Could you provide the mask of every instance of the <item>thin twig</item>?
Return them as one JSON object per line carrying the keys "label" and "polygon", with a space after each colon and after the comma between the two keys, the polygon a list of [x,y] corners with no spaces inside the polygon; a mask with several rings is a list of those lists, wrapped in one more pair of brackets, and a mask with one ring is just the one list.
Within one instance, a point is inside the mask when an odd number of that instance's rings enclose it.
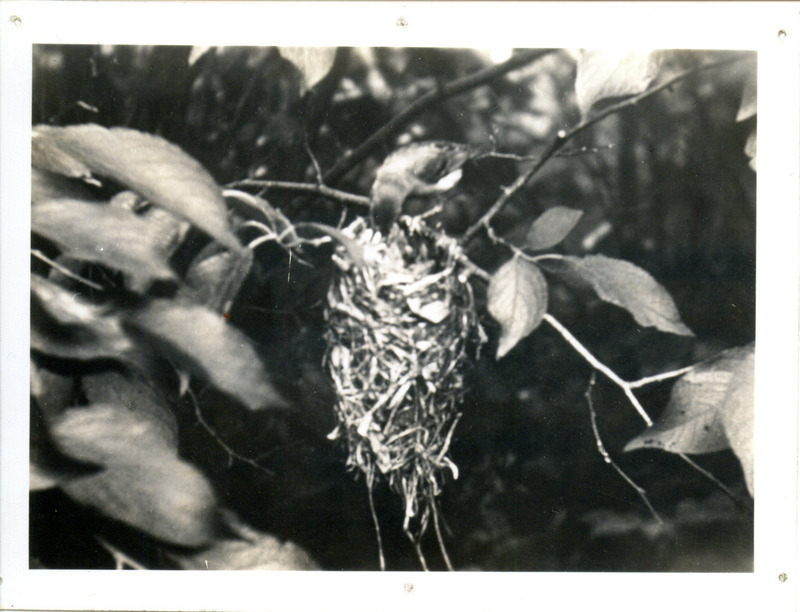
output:
{"label": "thin twig", "polygon": [[329,184],[335,183],[354,167],[369,156],[391,136],[395,134],[414,118],[441,101],[486,84],[498,77],[533,62],[557,50],[555,49],[537,49],[519,53],[504,62],[451,82],[420,97],[376,131],[360,145],[334,165],[324,176],[325,182]]}
{"label": "thin twig", "polygon": [[62,274],[76,281],[86,285],[98,291],[102,291],[103,287],[102,286],[84,278],[58,263],[45,256],[42,252],[36,249],[32,249],[31,254],[52,267]]}
{"label": "thin twig", "polygon": [[675,453],[689,465],[701,474],[707,478],[721,490],[740,507],[745,508],[751,512],[753,511],[753,505],[749,501],[745,502],[737,496],[723,483],[710,472],[698,464],[687,455],[684,453]]}
{"label": "thin twig", "polygon": [[323,184],[309,183],[301,183],[286,181],[258,180],[256,179],[246,179],[230,183],[227,187],[236,188],[251,187],[265,190],[274,189],[306,193],[313,193],[343,204],[361,207],[368,207],[370,203],[369,197],[354,194],[329,187]]}
{"label": "thin twig", "polygon": [[636,381],[628,382],[628,386],[632,389],[638,388],[643,386],[681,376],[693,370],[695,366],[693,365],[676,370],[642,378]]}
{"label": "thin twig", "polygon": [[547,312],[544,316],[544,320],[554,327],[576,351],[598,371],[602,373],[622,389],[634,407],[648,426],[652,425],[652,420],[633,393],[629,383],[621,378],[612,370],[607,366],[601,362],[556,319]]}
{"label": "thin twig", "polygon": [[190,388],[185,391],[189,396],[192,402],[197,420],[206,431],[211,435],[221,448],[227,452],[229,456],[229,466],[234,458],[253,467],[271,476],[275,476],[275,473],[259,464],[251,458],[242,455],[231,448],[217,433],[203,417],[199,404],[194,394]]}
{"label": "thin twig", "polygon": [[472,237],[483,227],[488,227],[491,220],[508,202],[517,191],[530,181],[551,158],[555,156],[566,143],[590,127],[610,116],[635,105],[639,102],[664,90],[679,82],[706,70],[715,69],[741,59],[745,56],[738,56],[687,70],[652,88],[610,106],[583,121],[568,131],[560,130],[553,141],[545,150],[534,164],[514,181],[511,186],[507,187],[491,207],[471,226],[466,230],[461,240],[463,244]]}
{"label": "thin twig", "polygon": [[606,449],[602,441],[597,424],[596,418],[596,414],[593,403],[592,392],[596,379],[596,371],[593,371],[588,385],[585,394],[590,414],[591,424],[595,439],[597,448],[604,461],[612,467],[636,492],[650,511],[653,516],[659,523],[663,523],[662,519],[651,503],[647,495],[645,490],[632,480],[619,465],[615,462]]}
{"label": "thin twig", "polygon": [[148,570],[145,566],[132,559],[132,558],[109,543],[101,537],[95,534],[94,537],[100,544],[113,558],[115,562],[115,570],[125,570],[125,564],[136,570]]}

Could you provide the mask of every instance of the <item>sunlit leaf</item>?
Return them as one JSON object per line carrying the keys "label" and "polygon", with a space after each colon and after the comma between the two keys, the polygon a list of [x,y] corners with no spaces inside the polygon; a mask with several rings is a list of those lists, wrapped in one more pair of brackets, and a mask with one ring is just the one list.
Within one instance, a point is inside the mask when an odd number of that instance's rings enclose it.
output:
{"label": "sunlit leaf", "polygon": [[96,404],[88,407],[68,409],[53,425],[51,431],[54,442],[60,451],[72,458],[102,466],[103,470],[96,474],[62,483],[62,489],[76,501],[94,507],[104,514],[140,529],[164,541],[185,546],[201,546],[209,543],[213,535],[216,500],[211,486],[198,470],[178,457],[175,446],[164,438],[159,428],[143,414],[115,404]]}
{"label": "sunlit leaf", "polygon": [[235,539],[218,540],[210,547],[200,552],[189,555],[177,555],[173,556],[182,569],[195,570],[316,570],[321,569],[308,553],[293,542],[280,540],[275,536],[254,530],[240,522],[228,520],[227,524],[239,537]]}
{"label": "sunlit leaf", "polygon": [[64,289],[36,275],[31,276],[31,348],[42,353],[58,357],[85,360],[106,358],[128,360],[136,347],[123,329],[117,316],[80,298],[79,294]]}
{"label": "sunlit leaf", "polygon": [[583,211],[561,206],[556,206],[547,210],[534,221],[529,230],[526,238],[525,245],[529,250],[541,250],[549,248],[558,244],[572,231],[582,216]]}
{"label": "sunlit leaf", "polygon": [[669,402],[664,412],[654,424],[627,444],[626,451],[642,448],[657,448],[674,453],[706,453],[731,448],[742,465],[748,489],[753,493],[754,364],[755,356],[754,344],[726,350],[713,359],[697,366],[678,381],[673,388]]}
{"label": "sunlit leaf", "polygon": [[132,278],[138,286],[146,286],[150,280],[172,280],[176,277],[167,262],[167,254],[165,250],[169,245],[160,243],[164,236],[160,227],[124,208],[63,198],[42,202],[31,207],[31,222],[33,232],[48,239],[59,247],[63,254],[73,259],[98,263],[121,271]]}
{"label": "sunlit leaf", "polygon": [[661,285],[646,271],[629,262],[600,255],[582,257],[566,256],[562,258],[577,275],[592,286],[600,299],[625,309],[631,314],[639,325],[646,327],[652,326],[662,331],[684,336],[694,336],[693,332],[683,323],[673,300],[665,288]]}
{"label": "sunlit leaf", "polygon": [[189,221],[229,248],[238,251],[240,244],[228,227],[226,208],[220,189],[202,166],[178,147],[159,137],[125,128],[106,128],[92,124],[61,127],[38,125],[33,130],[33,149],[45,151],[33,156],[33,165],[40,169],[72,176],[84,176],[87,169],[91,174],[110,178],[141,195],[151,203],[160,206]]}
{"label": "sunlit leaf", "polygon": [[661,55],[660,51],[640,50],[595,50],[587,49],[582,51],[578,60],[575,87],[577,103],[583,117],[587,117],[592,107],[596,102],[606,99],[638,94],[645,90],[657,74],[661,64]]}
{"label": "sunlit leaf", "polygon": [[745,80],[739,109],[736,117],[736,121],[743,121],[756,115],[757,111],[757,75],[754,68],[748,74]]}
{"label": "sunlit leaf", "polygon": [[501,358],[507,353],[522,339],[538,327],[547,309],[548,293],[546,280],[536,265],[520,258],[512,258],[494,273],[489,284],[487,296],[488,312],[501,324],[501,336],[498,344],[497,359]]}
{"label": "sunlit leaf", "polygon": [[332,68],[337,50],[336,47],[278,47],[281,56],[291,62],[302,74],[307,88],[311,88],[328,74]]}
{"label": "sunlit leaf", "polygon": [[221,314],[199,305],[162,300],[154,300],[146,307],[131,313],[127,319],[127,323],[144,334],[146,339],[179,367],[210,382],[220,390],[236,398],[252,410],[267,407],[282,407],[286,404],[277,392],[247,336],[229,324]]}

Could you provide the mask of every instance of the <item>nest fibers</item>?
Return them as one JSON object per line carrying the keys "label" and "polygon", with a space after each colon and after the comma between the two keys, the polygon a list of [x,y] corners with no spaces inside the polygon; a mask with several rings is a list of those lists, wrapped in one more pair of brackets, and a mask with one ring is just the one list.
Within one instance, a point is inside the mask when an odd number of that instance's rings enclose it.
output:
{"label": "nest fibers", "polygon": [[[404,500],[404,530],[414,544],[424,568],[420,542],[432,517],[446,563],[450,566],[439,529],[436,500],[448,473],[457,479],[458,467],[446,456],[459,416],[457,408],[464,391],[464,373],[475,338],[482,336],[476,317],[472,292],[461,262],[466,261],[457,242],[426,227],[421,220],[403,218],[403,228],[395,226],[385,240],[359,220],[342,231],[357,244],[338,248],[334,257],[337,267],[328,295],[326,364],[336,388],[338,425],[329,438],[345,438],[349,450],[348,465],[364,472],[369,494],[380,477]],[[354,261],[357,252],[363,254],[363,261]]]}

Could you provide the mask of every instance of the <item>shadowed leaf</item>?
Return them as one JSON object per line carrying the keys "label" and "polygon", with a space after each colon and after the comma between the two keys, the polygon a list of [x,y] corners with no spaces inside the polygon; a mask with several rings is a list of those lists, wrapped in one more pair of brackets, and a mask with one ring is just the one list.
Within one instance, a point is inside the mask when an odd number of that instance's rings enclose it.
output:
{"label": "shadowed leaf", "polygon": [[142,530],[164,541],[185,546],[203,546],[212,539],[216,502],[211,486],[197,469],[179,458],[174,444],[164,438],[159,428],[142,414],[114,404],[98,404],[83,408],[70,409],[54,423],[51,430],[53,441],[60,451],[72,458],[102,466],[103,470],[97,474],[63,483],[61,488],[76,501],[93,507],[105,514]]}
{"label": "shadowed leaf", "polygon": [[222,315],[202,306],[165,300],[154,300],[146,308],[131,313],[127,319],[127,323],[138,330],[177,366],[210,382],[220,390],[236,398],[252,410],[267,407],[284,407],[285,403],[273,386],[259,358],[247,337],[228,323]]}
{"label": "shadowed leaf", "polygon": [[31,275],[31,348],[40,352],[58,357],[85,360],[107,358],[129,360],[134,350],[134,344],[122,328],[119,319],[102,308],[80,299],[75,292],[66,290],[36,275]]}
{"label": "shadowed leaf", "polygon": [[160,206],[189,221],[232,250],[238,250],[241,246],[228,227],[226,208],[220,189],[202,166],[178,147],[159,137],[125,128],[105,128],[92,124],[64,127],[40,125],[33,129],[33,165],[40,169],[75,177],[85,176],[87,169],[91,174],[110,178],[140,194],[151,203]]}
{"label": "shadowed leaf", "polygon": [[566,256],[561,259],[581,278],[592,286],[600,299],[625,309],[631,314],[639,325],[646,327],[652,326],[662,331],[684,336],[694,336],[693,332],[683,323],[671,295],[649,273],[629,262],[600,255],[582,257]]}
{"label": "shadowed leaf", "polygon": [[336,47],[278,47],[279,52],[283,58],[289,61],[300,71],[303,76],[306,88],[311,88],[328,74],[333,65],[336,52]]}
{"label": "shadowed leaf", "polygon": [[538,327],[547,309],[548,295],[546,280],[535,264],[518,258],[512,258],[494,273],[489,284],[487,298],[488,312],[501,324],[501,333],[496,356],[499,360],[507,353],[522,339]]}
{"label": "shadowed leaf", "polygon": [[562,241],[575,226],[583,215],[583,211],[560,206],[556,206],[547,210],[533,222],[526,238],[525,247],[532,250],[543,250],[556,245]]}
{"label": "shadowed leaf", "polygon": [[706,453],[731,448],[742,465],[747,485],[751,495],[754,491],[753,466],[754,378],[754,344],[726,350],[713,359],[697,366],[678,381],[673,388],[669,402],[664,412],[654,424],[627,444],[626,451],[642,448],[657,448],[674,453]]}

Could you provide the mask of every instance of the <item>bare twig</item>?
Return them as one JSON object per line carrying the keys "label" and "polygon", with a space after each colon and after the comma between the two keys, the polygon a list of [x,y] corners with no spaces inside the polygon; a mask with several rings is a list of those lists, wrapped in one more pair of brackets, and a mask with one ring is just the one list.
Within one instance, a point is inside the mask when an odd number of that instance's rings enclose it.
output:
{"label": "bare twig", "polygon": [[554,327],[577,352],[598,371],[602,373],[623,390],[626,396],[648,426],[651,426],[653,422],[638,400],[632,392],[631,383],[625,381],[606,365],[601,362],[582,344],[556,319],[548,313],[544,315],[544,320]]}
{"label": "bare twig", "polygon": [[681,376],[692,370],[696,366],[692,365],[676,370],[642,378],[636,381],[630,382],[628,384],[631,389],[637,388],[665,380]]}
{"label": "bare twig", "polygon": [[31,254],[35,257],[46,263],[62,274],[76,281],[86,285],[95,290],[102,291],[103,287],[100,285],[88,280],[73,272],[67,268],[45,256],[42,252],[37,249],[32,249]]}
{"label": "bare twig", "polygon": [[749,500],[745,502],[737,496],[723,483],[710,472],[698,464],[687,455],[684,453],[676,453],[679,457],[685,461],[688,465],[707,478],[740,507],[745,508],[752,513],[753,509],[753,505]]}
{"label": "bare twig", "polygon": [[109,543],[105,539],[95,534],[94,537],[100,544],[113,558],[115,562],[115,570],[124,570],[126,565],[136,570],[148,570],[145,566],[132,559],[132,558]]}
{"label": "bare twig", "polygon": [[463,78],[451,82],[420,97],[375,132],[360,145],[334,165],[324,176],[325,183],[335,183],[360,162],[364,160],[390,137],[402,129],[409,121],[443,100],[486,84],[498,77],[533,62],[542,57],[555,51],[555,49],[537,49],[518,53],[506,61]]}
{"label": "bare twig", "polygon": [[553,141],[545,150],[534,164],[508,187],[504,189],[502,194],[487,211],[471,226],[466,230],[461,240],[465,242],[475,235],[483,226],[488,228],[491,220],[508,202],[512,196],[533,178],[547,162],[558,153],[565,144],[584,131],[607,117],[633,106],[639,102],[656,94],[672,86],[676,83],[704,71],[717,68],[742,59],[744,56],[738,55],[732,58],[708,64],[685,71],[652,88],[610,106],[583,121],[568,131],[560,130]]}
{"label": "bare twig", "polygon": [[227,186],[233,188],[245,188],[249,187],[265,190],[273,189],[316,194],[338,202],[347,205],[365,208],[369,206],[369,197],[357,195],[329,187],[323,184],[309,183],[300,183],[285,181],[257,180],[258,179],[246,179],[231,183]]}
{"label": "bare twig", "polygon": [[604,461],[612,467],[636,492],[650,511],[653,516],[660,524],[664,522],[653,506],[647,496],[646,491],[632,480],[612,458],[606,449],[601,439],[596,420],[596,414],[593,403],[592,392],[596,379],[596,370],[593,371],[588,385],[585,394],[590,414],[591,425],[596,442],[597,448]]}
{"label": "bare twig", "polygon": [[253,467],[271,476],[275,476],[275,473],[261,465],[251,458],[242,455],[231,448],[218,434],[210,425],[203,416],[196,398],[191,389],[187,389],[186,392],[189,396],[193,405],[196,417],[201,426],[211,435],[221,448],[227,452],[229,456],[229,465],[232,464],[232,460],[236,459]]}

